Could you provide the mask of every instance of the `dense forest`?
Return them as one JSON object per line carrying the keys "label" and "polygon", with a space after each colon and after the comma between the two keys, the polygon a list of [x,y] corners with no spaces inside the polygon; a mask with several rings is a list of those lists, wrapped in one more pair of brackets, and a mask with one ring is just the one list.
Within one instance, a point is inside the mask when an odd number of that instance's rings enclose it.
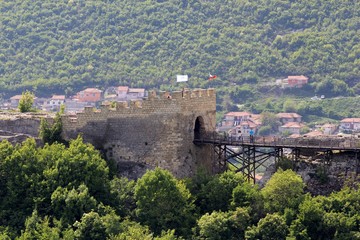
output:
{"label": "dense forest", "polygon": [[15,146],[4,140],[0,144],[0,239],[111,239],[115,240],[136,239],[152,240],[199,239],[225,240],[236,239],[300,239],[340,239],[360,239],[360,186],[349,180],[341,191],[332,193],[327,196],[312,196],[306,192],[306,187],[300,176],[290,169],[284,170],[280,168],[261,189],[256,185],[249,183],[241,174],[229,171],[215,175],[209,175],[200,170],[192,179],[176,179],[169,171],[158,168],[148,171],[140,178],[136,180],[116,176],[112,164],[103,159],[98,151],[78,137],[66,145],[58,143],[37,147],[33,138]]}
{"label": "dense forest", "polygon": [[[310,77],[310,84],[305,91],[294,91],[295,95],[319,93],[328,96],[351,96],[360,92],[359,73],[360,41],[360,2],[352,0],[310,0],[306,1],[288,0],[235,0],[217,1],[195,0],[146,0],[141,1],[121,0],[34,0],[30,1],[12,0],[1,0],[0,6],[0,88],[3,95],[20,93],[26,89],[34,91],[38,95],[48,95],[52,93],[65,93],[69,95],[87,86],[104,87],[112,85],[126,85],[134,87],[157,88],[169,90],[177,88],[176,74],[189,74],[188,87],[216,87],[222,92],[235,91],[231,100],[237,103],[247,101],[238,95],[249,89],[252,97],[269,92],[276,78],[284,78],[290,75],[304,75]],[[219,77],[213,81],[207,81],[209,72]]]}

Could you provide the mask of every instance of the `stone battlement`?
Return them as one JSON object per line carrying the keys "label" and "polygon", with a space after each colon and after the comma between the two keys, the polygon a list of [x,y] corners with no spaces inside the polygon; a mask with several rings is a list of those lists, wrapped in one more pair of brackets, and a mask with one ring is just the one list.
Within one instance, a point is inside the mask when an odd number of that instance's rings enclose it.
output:
{"label": "stone battlement", "polygon": [[184,89],[183,91],[169,92],[150,92],[147,98],[125,102],[117,102],[115,107],[110,104],[103,105],[98,109],[87,107],[81,112],[71,115],[62,115],[63,131],[63,137],[68,140],[76,138],[80,133],[83,137],[84,141],[92,144],[97,148],[102,150],[108,159],[113,159],[117,164],[118,169],[121,174],[132,178],[141,175],[144,171],[158,166],[170,170],[175,176],[183,177],[192,176],[200,165],[210,170],[212,169],[212,151],[206,146],[197,146],[193,143],[194,137],[209,131],[214,131],[216,123],[216,95],[214,89],[199,89],[190,91]]}
{"label": "stone battlement", "polygon": [[124,115],[151,114],[162,109],[167,111],[176,110],[176,109],[182,111],[190,106],[197,110],[197,106],[203,107],[215,101],[216,97],[215,89],[196,89],[191,91],[190,90],[167,92],[162,91],[158,93],[154,91],[149,93],[149,97],[145,98],[142,100],[132,100],[128,102],[125,101],[117,102],[115,108],[109,104],[103,105],[99,109],[89,106],[84,108],[84,110],[75,114],[64,115],[62,118],[64,124],[69,127],[81,121],[106,119],[110,116]]}

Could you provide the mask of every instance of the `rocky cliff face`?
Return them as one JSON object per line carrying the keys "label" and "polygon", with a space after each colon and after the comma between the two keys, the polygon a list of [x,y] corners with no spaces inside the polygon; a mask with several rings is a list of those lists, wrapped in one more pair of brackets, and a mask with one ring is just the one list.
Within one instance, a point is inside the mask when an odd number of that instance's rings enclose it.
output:
{"label": "rocky cliff face", "polygon": [[0,115],[0,141],[5,140],[5,139],[14,144],[23,142],[27,138],[31,137],[36,139],[39,144],[40,140],[38,137],[41,118],[46,118],[52,122],[53,116],[47,114],[37,113],[20,113],[2,112]]}
{"label": "rocky cliff face", "polygon": [[[306,186],[305,190],[313,195],[328,195],[335,191],[339,191],[345,184],[349,184],[360,181],[360,176],[357,175],[360,173],[360,153],[344,152],[335,152],[330,161],[324,161],[324,155],[319,155],[305,158],[298,162],[296,162],[294,170],[301,176]],[[267,168],[262,179],[257,183],[263,187],[270,178],[272,174],[276,172],[276,168],[274,164]]]}

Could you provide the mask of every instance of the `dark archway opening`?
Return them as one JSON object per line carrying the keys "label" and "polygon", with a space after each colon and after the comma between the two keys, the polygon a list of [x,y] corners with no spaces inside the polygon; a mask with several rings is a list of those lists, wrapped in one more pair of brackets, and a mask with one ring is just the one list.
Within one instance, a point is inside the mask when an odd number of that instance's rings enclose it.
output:
{"label": "dark archway opening", "polygon": [[204,121],[202,117],[200,116],[198,117],[197,117],[195,121],[194,134],[194,139],[200,139],[203,135],[205,132]]}

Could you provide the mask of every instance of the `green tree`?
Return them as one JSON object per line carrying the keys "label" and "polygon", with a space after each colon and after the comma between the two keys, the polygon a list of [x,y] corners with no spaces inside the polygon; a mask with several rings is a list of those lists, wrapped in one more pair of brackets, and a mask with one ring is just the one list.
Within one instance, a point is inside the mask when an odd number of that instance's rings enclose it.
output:
{"label": "green tree", "polygon": [[95,198],[95,199],[100,202],[108,200],[109,186],[109,168],[108,168],[105,160],[101,158],[100,152],[91,145],[83,142],[82,138],[79,136],[78,138],[71,141],[68,148],[64,149],[54,165],[50,166],[48,170],[44,173],[50,188],[55,190],[59,186],[65,188],[69,187],[70,189],[78,187],[83,184],[88,188],[89,194]]}
{"label": "green tree", "polygon": [[114,207],[115,207],[117,214],[118,214],[123,217],[132,215],[132,213],[136,206],[134,197],[135,181],[131,180],[128,179],[124,177],[118,178],[119,177],[115,177],[111,180],[110,185],[110,190],[111,202]]}
{"label": "green tree", "polygon": [[219,174],[214,177],[207,183],[201,188],[200,192],[197,197],[202,212],[223,211],[228,211],[231,203],[233,191],[237,186],[245,182],[245,178],[241,174],[232,172],[233,171],[229,171]]}
{"label": "green tree", "polygon": [[24,113],[25,112],[29,112],[33,109],[32,108],[34,101],[34,94],[29,91],[25,91],[24,93],[23,91],[21,98],[20,98],[18,107],[20,112]]}
{"label": "green tree", "polygon": [[290,99],[286,99],[283,104],[283,111],[286,112],[296,112],[296,102],[295,104],[294,100]]}
{"label": "green tree", "polygon": [[23,240],[28,240],[49,239],[61,239],[60,236],[60,229],[57,227],[51,227],[52,223],[49,218],[50,217],[46,217],[43,219],[39,216],[36,210],[35,210],[30,217],[27,218],[25,224],[25,231],[22,232],[21,236],[16,239]]}
{"label": "green tree", "polygon": [[1,199],[0,212],[0,217],[1,225],[8,225],[15,228],[19,228],[22,227],[25,220],[33,211],[37,195],[42,189],[41,180],[42,173],[45,166],[39,163],[37,159],[37,151],[36,144],[34,139],[29,138],[22,143],[18,145],[12,150],[7,146],[6,142],[1,145],[4,150],[11,155],[4,158],[2,164],[1,163],[3,177],[7,180],[5,182],[6,188]]}
{"label": "green tree", "polygon": [[106,239],[106,228],[101,218],[97,212],[92,211],[88,213],[84,213],[80,220],[74,223],[74,227],[76,227],[76,229],[74,233],[75,238],[80,240],[95,239]]}
{"label": "green tree", "polygon": [[219,212],[215,211],[210,214],[208,212],[199,219],[197,224],[199,229],[199,238],[202,239],[216,240],[221,239],[232,239],[232,230],[230,226],[230,224],[229,213],[225,212]]}
{"label": "green tree", "polygon": [[270,179],[265,186],[261,191],[263,195],[264,199],[265,209],[270,212],[283,212],[285,208],[289,208],[296,209],[301,202],[303,198],[303,192],[305,186],[300,176],[291,170],[284,171],[280,168]]}
{"label": "green tree", "polygon": [[162,231],[160,235],[156,236],[151,232],[147,226],[144,226],[137,222],[135,222],[128,220],[124,220],[121,224],[121,233],[117,235],[113,235],[108,239],[113,240],[123,240],[134,239],[155,240],[170,240],[183,239],[181,238],[176,237],[175,232],[174,230]]}
{"label": "green tree", "polygon": [[245,239],[244,237],[245,231],[249,225],[250,221],[250,216],[248,211],[244,208],[237,208],[236,210],[227,212],[221,212],[215,211],[210,214],[209,213],[203,214],[197,222],[196,233],[199,239],[214,239],[212,240],[221,239]]}
{"label": "green tree", "polygon": [[299,207],[299,213],[297,218],[290,227],[291,235],[299,239],[307,239],[308,236],[311,239],[327,239],[329,237],[324,229],[324,224],[323,219],[325,212],[323,208],[323,197],[319,197],[313,198],[311,196],[307,195],[304,200]]}
{"label": "green tree", "polygon": [[77,189],[73,189],[69,190],[65,188],[59,187],[55,190],[51,196],[51,202],[52,200],[51,206],[53,210],[54,214],[56,218],[61,220],[63,226],[67,226],[69,224],[73,224],[75,221],[80,220],[84,213],[88,213],[96,208],[97,202],[89,193],[88,188],[84,185],[80,185]]}
{"label": "green tree", "polygon": [[176,180],[168,171],[157,168],[155,170],[146,172],[137,182],[135,188],[136,210],[136,214],[140,222],[149,226],[152,231],[156,234],[160,234],[162,230],[175,229],[178,234],[183,235],[189,234],[190,227],[193,223],[193,213],[194,207],[192,198],[190,193],[183,182]]}
{"label": "green tree", "polygon": [[252,184],[248,182],[243,182],[233,189],[232,195],[231,206],[232,209],[235,209],[239,207],[245,208],[249,208],[249,212],[251,216],[253,221],[256,222],[263,216],[264,208],[263,198],[261,193],[257,185]]}
{"label": "green tree", "polygon": [[147,226],[142,226],[140,223],[127,220],[126,220],[121,223],[121,233],[117,235],[113,235],[108,239],[113,240],[121,240],[134,239],[153,240],[153,235]]}
{"label": "green tree", "polygon": [[60,110],[58,113],[57,112],[52,125],[50,127],[48,122],[45,118],[41,118],[40,125],[39,133],[39,137],[42,139],[43,143],[53,144],[54,142],[63,143],[67,143],[62,137],[62,123],[61,116],[64,112],[64,108],[62,106]]}
{"label": "green tree", "polygon": [[263,112],[261,113],[262,125],[265,126],[269,126],[271,128],[271,132],[277,132],[278,130],[278,128],[281,124],[278,119],[276,115],[273,113],[267,112]]}
{"label": "green tree", "polygon": [[245,232],[246,239],[253,240],[259,239],[266,240],[279,240],[283,239],[285,240],[288,233],[288,226],[287,226],[284,218],[277,213],[273,213],[275,214],[267,214],[266,217],[260,220],[257,225],[251,228]]}

